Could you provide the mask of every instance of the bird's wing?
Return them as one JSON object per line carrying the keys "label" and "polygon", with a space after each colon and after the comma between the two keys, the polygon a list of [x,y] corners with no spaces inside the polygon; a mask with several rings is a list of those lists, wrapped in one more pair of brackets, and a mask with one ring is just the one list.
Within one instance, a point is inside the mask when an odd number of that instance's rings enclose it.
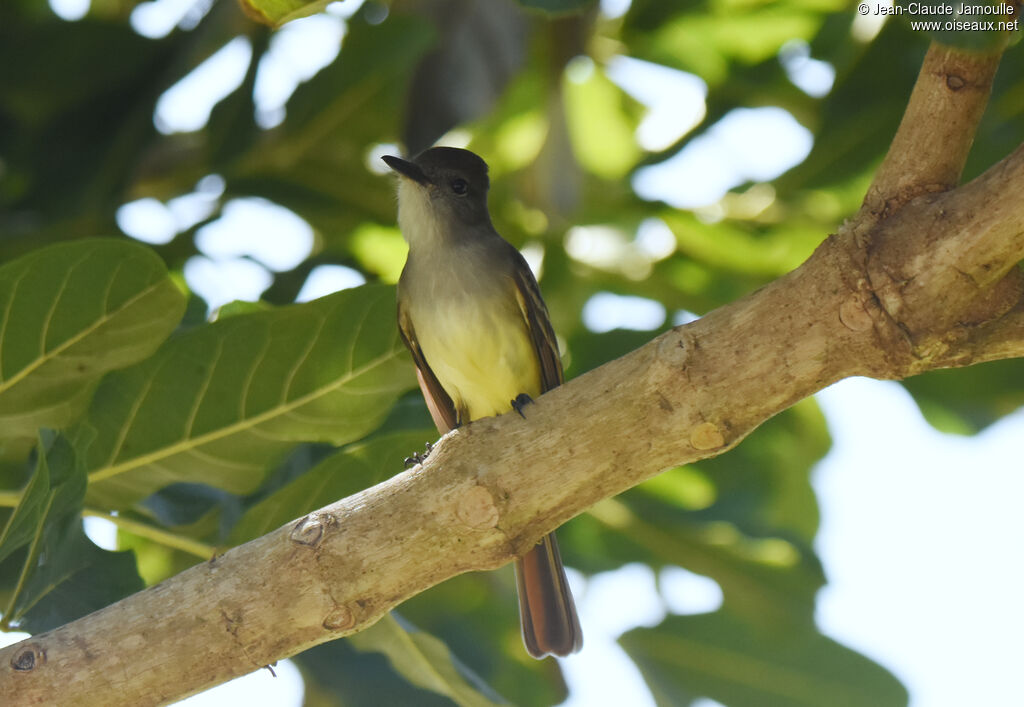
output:
{"label": "bird's wing", "polygon": [[417,379],[432,418],[440,433],[443,434],[457,427],[459,422],[456,410],[451,398],[443,388],[425,359],[418,343],[412,322],[399,299],[397,317],[401,338],[412,355],[417,371]]}
{"label": "bird's wing", "polygon": [[513,274],[518,304],[527,326],[531,341],[539,362],[541,374],[541,389],[544,393],[564,382],[563,371],[557,341],[549,317],[546,306],[543,300],[536,280],[526,262],[516,250],[518,258]]}

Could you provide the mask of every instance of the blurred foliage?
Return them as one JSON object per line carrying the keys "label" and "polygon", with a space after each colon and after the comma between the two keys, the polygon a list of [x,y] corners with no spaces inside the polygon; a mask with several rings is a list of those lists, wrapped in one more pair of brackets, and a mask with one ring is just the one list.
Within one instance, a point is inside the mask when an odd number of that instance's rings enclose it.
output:
{"label": "blurred foliage", "polygon": [[624,635],[620,641],[636,661],[652,690],[658,705],[677,705],[680,697],[714,693],[720,702],[737,707],[816,707],[823,704],[832,707],[862,707],[866,705],[897,704],[906,699],[904,689],[894,678],[882,679],[871,662],[823,635],[803,641],[781,626],[765,631],[724,611],[694,616],[673,616],[654,628],[638,628]]}
{"label": "blurred foliage", "polygon": [[[346,28],[338,56],[298,85],[276,122],[262,119],[253,95],[281,37],[301,21],[273,31],[252,21],[232,0],[200,1],[160,38],[144,38],[132,25],[154,2],[96,0],[80,21],[59,20],[41,0],[5,0],[0,5],[0,65],[18,69],[0,72],[0,555],[0,606],[5,624],[36,632],[61,624],[335,499],[380,481],[401,468],[401,459],[435,436],[394,329],[393,290],[406,250],[394,223],[393,183],[376,165],[382,150],[420,150],[444,135],[481,153],[492,166],[492,212],[499,232],[543,261],[541,282],[572,377],[635,348],[689,313],[700,314],[752,291],[796,266],[857,207],[899,121],[929,39],[898,20],[872,26],[842,0],[595,3],[587,0],[352,0],[326,8]],[[668,472],[572,521],[560,533],[566,562],[589,575],[641,561],[654,569],[684,567],[715,580],[723,592],[721,610],[696,616],[669,616],[657,626],[631,631],[620,640],[661,704],[685,705],[704,695],[729,705],[904,705],[906,693],[886,670],[820,635],[814,624],[815,593],[826,582],[812,546],[820,518],[808,474],[830,445],[814,401],[805,401],[769,421],[729,454]],[[320,646],[298,657],[309,705],[555,703],[566,694],[557,663],[527,658],[518,635],[512,575],[506,570],[459,576],[406,602],[393,617],[353,639]],[[809,131],[814,144],[804,161],[768,182],[740,181],[715,204],[687,211],[640,198],[631,186],[639,173],[700,145],[735,108],[781,107]],[[270,281],[260,305],[230,304],[207,324],[205,303],[186,286],[185,266],[203,253],[195,236],[238,197],[260,197],[299,215],[313,229],[313,249],[300,264],[265,271]],[[905,383],[934,425],[964,434],[976,431],[1024,403],[1024,361],[925,374]],[[196,131],[160,131],[153,116],[162,95],[238,36],[251,52],[244,75]],[[660,109],[638,99],[612,68],[622,55],[700,78],[707,90],[692,126],[675,103],[676,132],[656,148],[638,139],[638,128]],[[965,174],[974,177],[1015,148],[1024,133],[1024,76],[1008,69],[1022,56],[1019,42],[1008,51]],[[583,307],[597,292],[644,297],[665,307],[666,322],[652,330],[593,331],[583,325]],[[205,193],[206,212],[174,223],[169,241],[143,247],[118,230],[118,208],[143,198],[165,209]],[[301,305],[292,302],[318,265],[344,265],[372,283]],[[273,25],[324,9],[326,2],[245,0],[246,11]],[[118,522],[120,554],[98,549],[82,533],[83,513]],[[805,92],[790,77],[804,61],[828,62],[835,75],[829,91]],[[941,34],[945,42],[977,48],[985,36]],[[601,8],[629,8],[614,18]]]}

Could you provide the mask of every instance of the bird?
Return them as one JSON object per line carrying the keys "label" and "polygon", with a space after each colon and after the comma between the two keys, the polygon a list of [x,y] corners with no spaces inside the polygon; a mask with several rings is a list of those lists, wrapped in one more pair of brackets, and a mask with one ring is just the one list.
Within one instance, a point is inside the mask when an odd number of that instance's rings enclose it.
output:
{"label": "bird", "polygon": [[[523,416],[523,407],[564,380],[558,344],[536,279],[520,252],[497,233],[487,207],[489,180],[487,163],[472,151],[451,147],[432,147],[409,159],[388,155],[382,159],[398,176],[398,225],[410,248],[397,288],[397,317],[401,337],[415,363],[418,382],[438,431],[442,434],[476,419],[516,411]],[[514,562],[523,640],[528,653],[538,659],[547,655],[566,656],[582,649],[582,631],[555,537],[551,532]]]}

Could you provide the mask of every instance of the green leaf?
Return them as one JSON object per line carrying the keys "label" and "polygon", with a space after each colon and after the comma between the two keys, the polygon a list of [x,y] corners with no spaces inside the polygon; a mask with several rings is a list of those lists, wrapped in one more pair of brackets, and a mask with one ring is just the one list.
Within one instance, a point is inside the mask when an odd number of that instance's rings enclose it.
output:
{"label": "green leaf", "polygon": [[177,37],[158,42],[138,34],[122,17],[98,19],[94,14],[99,3],[92,3],[93,16],[71,23],[60,20],[48,7],[37,5],[32,17],[7,14],[15,3],[4,2],[0,19],[0,66],[19,65],[19,71],[4,71],[0,81],[4,117],[0,137],[0,152],[4,157],[4,173],[0,193],[0,227],[4,249],[2,260],[54,241],[75,240],[87,234],[113,232],[113,213],[138,175],[137,163],[150,147],[156,131],[153,122],[153,101],[174,79],[170,73],[181,68],[176,52],[195,50],[197,39]]}
{"label": "green leaf", "polygon": [[257,194],[294,211],[312,225],[323,239],[323,252],[348,258],[351,232],[367,222],[394,224],[395,214],[394,183],[391,177],[371,176],[362,157],[369,145],[399,131],[407,86],[417,63],[436,39],[431,23],[395,11],[379,24],[370,24],[365,16],[372,13],[369,3],[347,23],[348,29],[338,58],[309,80],[299,85],[288,102],[285,122],[274,131],[274,140],[255,142],[243,161],[211,167],[223,173],[234,194]]}
{"label": "green leaf", "polygon": [[42,459],[22,492],[18,504],[14,509],[0,535],[0,562],[7,558],[11,553],[30,542],[35,535],[43,517],[47,512],[50,499],[50,483],[48,470]]}
{"label": "green leaf", "polygon": [[482,572],[468,572],[449,579],[406,601],[400,607],[401,617],[444,642],[452,652],[499,694],[514,705],[556,705],[565,701],[568,693],[558,661],[552,660],[537,661],[526,653],[521,636],[513,568],[509,565],[497,570]]}
{"label": "green leaf", "polygon": [[641,154],[634,137],[634,132],[639,121],[639,110],[632,106],[632,100],[599,69],[595,68],[587,80],[577,83],[567,79],[564,84],[567,120],[573,145],[573,151],[582,165],[595,174],[607,179],[621,179],[635,165]]}
{"label": "green leaf", "polygon": [[310,2],[306,0],[240,0],[242,8],[250,18],[273,27],[277,27],[289,21],[321,12],[332,0],[314,0]]}
{"label": "green leaf", "polygon": [[418,630],[406,630],[392,614],[388,614],[370,628],[348,638],[349,642],[359,650],[380,652],[387,656],[393,668],[415,686],[446,696],[462,707],[483,707],[507,703],[489,689],[463,664],[454,657],[442,641],[431,635]]}
{"label": "green leaf", "polygon": [[209,162],[213,164],[229,164],[234,160],[244,156],[244,154],[258,138],[260,131],[255,121],[255,109],[254,92],[257,73],[268,46],[271,33],[267,30],[248,33],[253,45],[253,51],[244,79],[238,87],[212,108],[207,126],[207,146],[210,152]]}
{"label": "green leaf", "polygon": [[17,583],[9,597],[3,620],[4,627],[15,623],[21,630],[35,632],[50,629],[98,609],[142,587],[131,553],[111,553],[97,547],[84,535],[80,513],[86,486],[85,470],[66,437],[47,434],[41,436],[36,469],[0,541],[0,561],[21,546],[28,545]]}
{"label": "green leaf", "polygon": [[821,231],[802,224],[787,223],[785,227],[770,231],[754,225],[736,221],[725,221],[709,224],[702,221],[691,213],[673,210],[664,212],[661,217],[674,234],[680,251],[701,262],[743,275],[776,277],[786,273],[800,265],[821,241]]}
{"label": "green leaf", "polygon": [[397,333],[393,287],[367,286],[334,294],[309,303],[230,317],[174,337],[147,361],[108,376],[98,388],[86,417],[73,433],[77,443],[91,432],[96,437],[85,453],[91,505],[109,508],[121,508],[175,482],[200,482],[242,495],[256,490],[266,474],[297,442],[317,441],[340,445],[363,437],[380,423],[401,393],[413,386],[413,371]]}
{"label": "green leaf", "polygon": [[130,551],[113,552],[101,549],[91,542],[84,533],[81,520],[76,514],[70,514],[48,528],[44,537],[44,552],[46,558],[35,571],[15,610],[19,630],[37,633],[50,630],[91,613],[142,589],[145,585],[138,572],[134,553]]}
{"label": "green leaf", "polygon": [[33,435],[39,427],[61,427],[69,423],[83,410],[94,385],[104,373],[136,362],[150,355],[176,326],[184,310],[184,297],[169,279],[162,261],[149,248],[126,241],[100,239],[77,241],[36,250],[0,268],[0,437]]}
{"label": "green leaf", "polygon": [[413,452],[423,448],[424,441],[437,438],[436,430],[413,430],[382,435],[366,442],[356,443],[329,457],[308,471],[249,508],[232,531],[228,544],[237,545],[264,534],[298,517],[385,480],[403,469],[403,459]]}
{"label": "green leaf", "polygon": [[381,281],[389,283],[397,283],[405,263],[408,251],[408,246],[398,229],[393,227],[386,227],[371,223],[365,223],[349,235],[350,249],[363,269],[380,277]]}
{"label": "green leaf", "polygon": [[[39,453],[34,472],[22,492],[21,497],[0,538],[0,563],[14,551],[30,542],[37,545],[47,519],[72,509],[80,502],[85,490],[85,476],[83,470],[73,463],[74,458],[66,439],[47,433],[39,439]],[[51,464],[54,468],[51,474]]]}
{"label": "green leaf", "polygon": [[412,686],[397,674],[385,656],[375,652],[368,653],[356,650],[346,638],[325,643],[305,651],[294,658],[302,673],[305,690],[305,704],[318,707],[357,707],[361,705],[414,705],[418,707],[451,707],[452,701],[444,696]]}
{"label": "green leaf", "polygon": [[386,434],[367,442],[356,443],[329,457],[305,473],[256,503],[247,510],[230,534],[229,543],[234,546],[260,536],[300,516],[380,482],[401,470],[403,458],[423,446],[423,440],[436,437],[436,432],[404,432],[393,434]]}
{"label": "green leaf", "polygon": [[1024,360],[1018,358],[984,363],[961,369],[936,370],[903,380],[901,384],[912,394],[926,420],[939,431],[957,434],[974,434],[1024,405],[1024,391],[1018,386],[1008,385],[1009,381],[1024,381]]}
{"label": "green leaf", "polygon": [[[647,52],[651,60],[695,73],[713,86],[729,81],[733,62],[753,64],[773,57],[784,43],[795,38],[811,39],[821,20],[820,15],[798,3],[751,3],[741,9],[728,2],[721,2],[703,11],[692,9],[676,13],[665,19],[641,41],[649,44]],[[821,4],[839,12],[844,6],[843,0],[823,0]],[[668,9],[671,5],[665,4],[662,9]]]}
{"label": "green leaf", "polygon": [[[828,57],[838,66],[835,85],[823,101],[816,121],[808,121],[815,134],[811,152],[803,162],[776,180],[775,185],[778,194],[790,194],[807,189],[807,195],[832,200],[836,192],[847,193],[852,200],[834,222],[855,211],[901,120],[925,47],[914,45],[915,35],[901,23],[888,21],[875,39],[864,46]],[[872,105],[872,121],[863,121],[855,106]],[[818,210],[812,199],[807,201],[801,210],[811,212]],[[826,187],[833,193],[828,197]]]}
{"label": "green leaf", "polygon": [[567,563],[578,567],[577,557],[588,570],[600,560],[586,555],[605,555],[615,559],[603,562],[602,570],[630,561],[641,561],[655,568],[677,566],[714,579],[722,588],[724,605],[753,623],[764,626],[774,626],[799,623],[812,624],[815,592],[825,583],[816,558],[807,550],[782,538],[746,536],[734,524],[722,521],[698,521],[693,513],[685,514],[640,488],[624,498],[609,499],[596,504],[587,514],[566,525],[561,533],[569,541],[563,554]]}
{"label": "green leaf", "polygon": [[706,696],[733,707],[851,707],[900,707],[907,704],[908,696],[901,684],[885,669],[817,632],[812,626],[796,626],[770,631],[761,631],[723,611],[710,614],[670,617],[657,627],[636,629],[622,636],[619,641],[641,670],[659,705],[686,705],[698,696]]}
{"label": "green leaf", "polygon": [[810,483],[812,468],[828,453],[831,443],[824,417],[813,398],[797,404],[767,421],[727,454],[700,462],[697,467],[715,482],[718,492],[717,506],[700,515],[702,519],[727,520],[752,536],[785,535],[809,549],[820,524],[817,500]]}

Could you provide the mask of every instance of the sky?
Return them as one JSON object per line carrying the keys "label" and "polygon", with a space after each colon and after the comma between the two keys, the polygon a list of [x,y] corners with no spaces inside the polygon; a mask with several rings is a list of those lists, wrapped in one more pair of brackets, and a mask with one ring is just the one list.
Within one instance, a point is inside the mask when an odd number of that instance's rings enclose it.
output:
{"label": "sky", "polygon": [[[848,378],[817,394],[833,438],[832,449],[813,471],[812,482],[821,506],[822,523],[816,543],[829,583],[819,594],[816,621],[824,633],[885,665],[910,689],[912,707],[1001,706],[1021,691],[1015,677],[1024,654],[1024,565],[1019,560],[1024,538],[1024,516],[1017,507],[1024,494],[1019,440],[1024,440],[1024,410],[1019,410],[973,438],[945,435],[928,426],[905,389],[892,382]],[[561,661],[571,692],[566,707],[655,704],[638,673],[614,640],[632,627],[657,623],[666,612],[693,613],[716,610],[722,598],[717,583],[681,569],[663,573],[657,585],[652,570],[636,564],[586,579],[569,569],[587,641],[582,653]],[[668,162],[638,171],[632,185],[641,196],[711,213],[727,189],[750,180],[770,180],[805,158],[812,136],[781,108],[734,110]],[[221,218],[200,230],[196,238],[202,253],[186,267],[186,280],[214,307],[233,299],[257,299],[276,270],[288,270],[307,256],[313,245],[312,231],[300,217],[260,198],[229,202]],[[327,14],[291,23],[278,33],[257,79],[257,120],[267,128],[283,120],[290,91],[336,57],[347,18],[359,5],[358,0],[331,5]],[[706,88],[700,78],[621,56],[607,65],[608,76],[649,109],[636,138],[650,150],[670,143],[702,119]],[[153,120],[163,132],[184,132],[204,126],[213,104],[239,84],[252,50],[241,37],[225,47],[162,97]],[[210,174],[191,193],[165,203],[145,199],[125,205],[117,217],[123,230],[144,242],[161,243],[210,215],[223,189],[223,180]],[[179,703],[186,706],[235,704],[287,706],[301,704],[301,680],[293,663],[281,661],[273,678],[265,669]],[[671,315],[676,324],[693,317],[685,312],[668,313],[658,302],[604,294],[587,303],[583,320],[596,330],[625,326],[655,330]],[[138,33],[155,38],[196,23],[193,0],[157,0],[138,5],[131,20]],[[795,84],[812,96],[826,95],[835,76],[829,65],[812,58],[805,43],[786,44],[779,58]],[[566,248],[584,258],[621,258],[624,246],[612,234],[584,230],[571,236]],[[363,282],[361,274],[339,265],[315,270],[299,298],[305,300]],[[664,257],[666,238],[655,222],[628,247],[650,258]],[[88,12],[89,0],[49,0],[56,14],[72,22]],[[886,18],[859,18],[854,33],[870,38]],[[113,530],[90,518],[90,535],[109,546]],[[611,17],[626,11],[630,0],[603,0],[602,10]],[[0,645],[22,636],[0,634]],[[715,707],[706,698],[697,707]]]}

